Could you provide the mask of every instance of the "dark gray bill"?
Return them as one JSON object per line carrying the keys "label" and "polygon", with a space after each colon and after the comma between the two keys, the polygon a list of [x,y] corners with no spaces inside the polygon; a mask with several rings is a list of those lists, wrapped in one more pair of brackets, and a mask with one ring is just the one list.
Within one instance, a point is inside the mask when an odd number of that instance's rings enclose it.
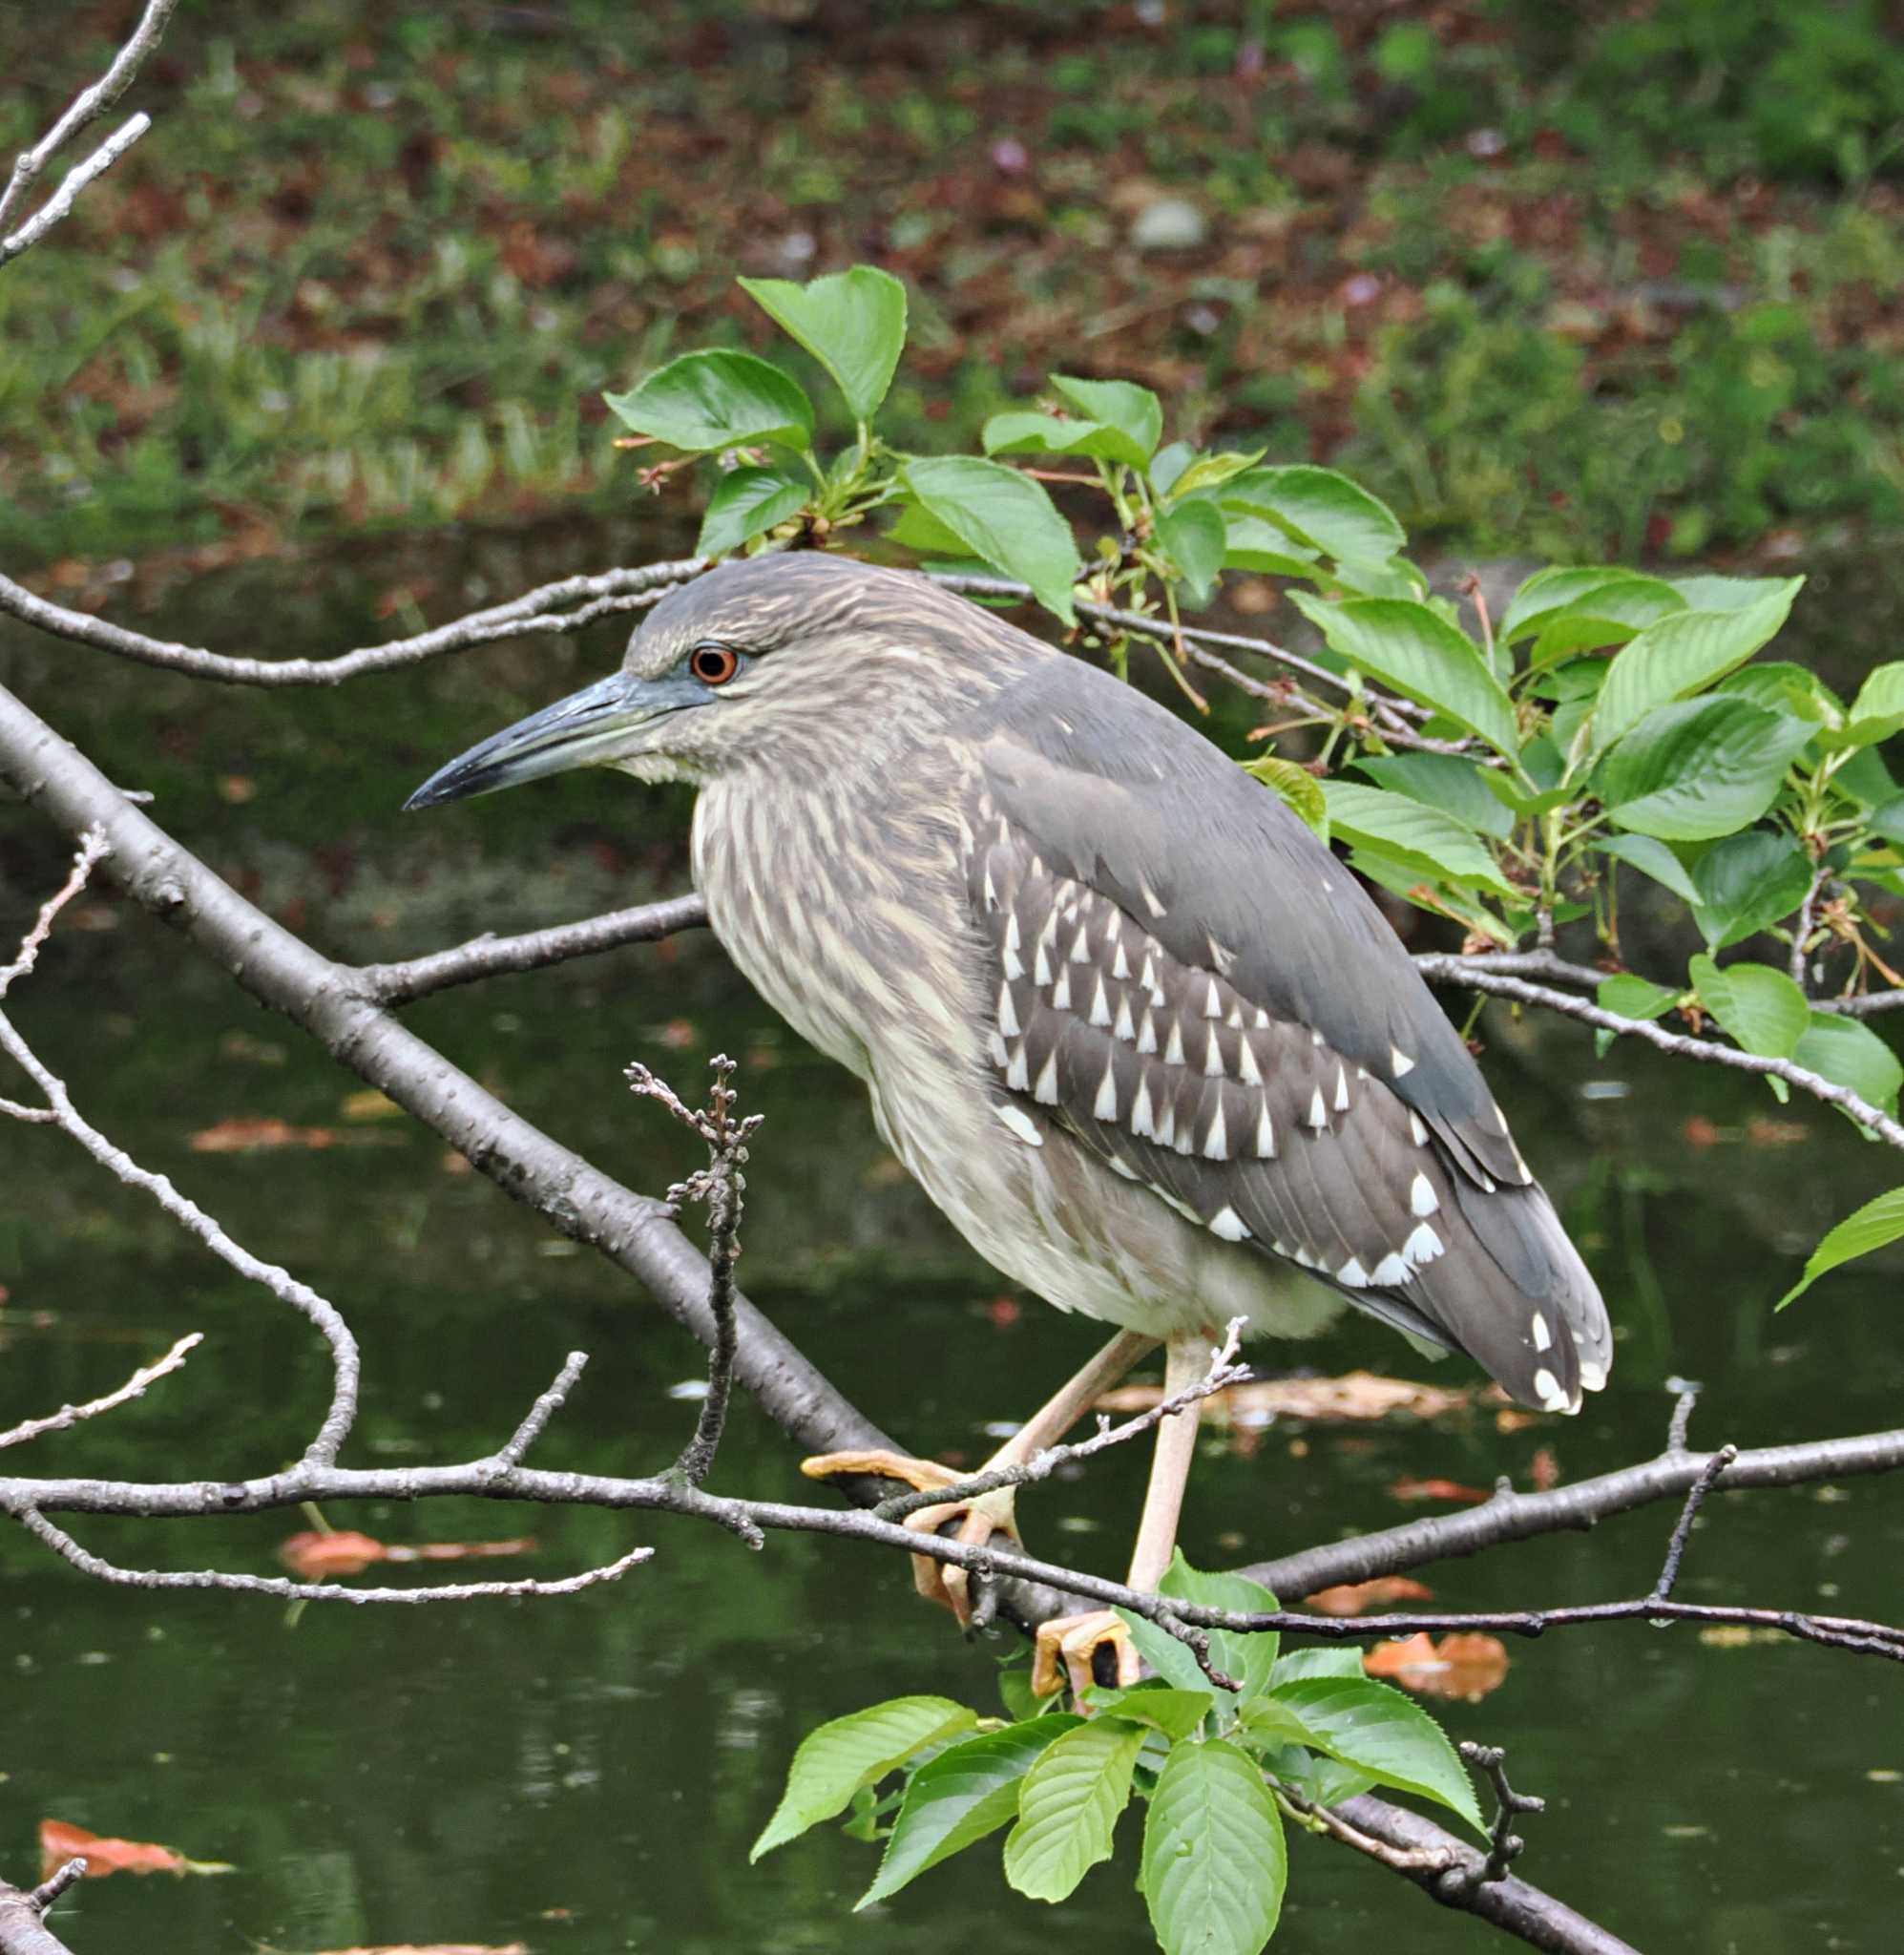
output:
{"label": "dark gray bill", "polygon": [[629,735],[646,723],[690,701],[669,697],[667,686],[622,671],[581,690],[495,734],[442,767],[403,804],[407,811],[495,791],[538,777],[607,761],[625,747]]}

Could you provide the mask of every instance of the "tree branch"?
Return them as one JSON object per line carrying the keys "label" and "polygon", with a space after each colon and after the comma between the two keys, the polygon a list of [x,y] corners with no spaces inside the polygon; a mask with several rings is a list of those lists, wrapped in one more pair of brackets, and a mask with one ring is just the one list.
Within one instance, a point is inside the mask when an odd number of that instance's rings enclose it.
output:
{"label": "tree branch", "polygon": [[379,1003],[394,1005],[492,976],[527,972],[637,942],[651,942],[707,924],[706,905],[698,892],[608,913],[576,922],[509,936],[486,935],[446,950],[404,961],[357,967],[353,978],[361,996]]}
{"label": "tree branch", "polygon": [[408,638],[357,648],[322,659],[265,660],[219,654],[203,648],[156,639],[43,599],[0,574],[0,609],[47,633],[148,665],[223,683],[268,687],[333,685],[366,673],[396,669],[481,644],[538,634],[569,635],[607,616],[649,608],[680,582],[708,567],[704,558],[690,558],[561,579],[536,588],[505,603],[486,608]]}
{"label": "tree branch", "polygon": [[53,1877],[29,1893],[0,1880],[0,1955],[73,1955],[73,1951],[45,1926],[43,1917],[54,1899],[85,1872],[86,1861],[82,1859],[68,1861]]}
{"label": "tree branch", "polygon": [[188,1354],[203,1340],[203,1333],[194,1332],[178,1339],[165,1356],[148,1366],[138,1369],[115,1391],[81,1405],[68,1405],[52,1415],[24,1421],[0,1433],[0,1450],[32,1440],[49,1432],[66,1429],[142,1396],[146,1389],[160,1377],[181,1368]]}
{"label": "tree branch", "polygon": [[[1456,981],[1475,990],[1549,1009],[1619,1036],[1636,1038],[1674,1056],[1779,1079],[1820,1101],[1838,1107],[1894,1147],[1904,1148],[1904,1125],[1852,1090],[1785,1059],[1766,1057],[1701,1038],[1670,1032],[1654,1021],[1626,1018],[1576,996],[1529,981],[1490,966],[1496,960],[1485,957],[1440,961],[1427,973],[1434,981]],[[1458,961],[1458,972],[1446,967]]]}
{"label": "tree branch", "polygon": [[[80,93],[41,139],[17,157],[4,190],[0,190],[0,234],[4,233],[19,203],[53,156],[83,129],[105,115],[124,94],[163,34],[178,0],[149,0],[140,20],[115,55],[104,75]],[[150,128],[150,117],[136,116],[70,174],[52,198],[10,235],[0,235],[0,264],[25,251],[69,214],[81,191]]]}

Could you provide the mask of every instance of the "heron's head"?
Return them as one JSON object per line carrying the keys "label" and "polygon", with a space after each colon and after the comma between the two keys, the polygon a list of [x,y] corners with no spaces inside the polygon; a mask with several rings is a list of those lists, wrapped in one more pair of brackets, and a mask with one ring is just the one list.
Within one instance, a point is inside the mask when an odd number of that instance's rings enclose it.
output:
{"label": "heron's head", "polygon": [[888,741],[896,725],[923,721],[1045,648],[919,576],[815,553],[766,556],[724,565],[672,592],[653,608],[632,638],[620,670],[495,734],[440,769],[408,799],[407,809],[490,792],[540,776],[587,766],[607,766],[649,781],[704,781],[749,764],[804,771],[834,768]]}

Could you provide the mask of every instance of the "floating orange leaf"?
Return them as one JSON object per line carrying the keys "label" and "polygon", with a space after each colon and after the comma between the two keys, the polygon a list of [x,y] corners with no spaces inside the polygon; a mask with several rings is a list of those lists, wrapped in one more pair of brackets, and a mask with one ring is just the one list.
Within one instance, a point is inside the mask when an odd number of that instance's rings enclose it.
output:
{"label": "floating orange leaf", "polygon": [[51,1818],[40,1821],[39,1834],[43,1878],[49,1878],[73,1857],[84,1857],[87,1862],[87,1878],[101,1878],[116,1872],[210,1875],[235,1871],[226,1863],[194,1861],[171,1848],[156,1844],[99,1836],[69,1823]]}
{"label": "floating orange leaf", "polygon": [[1388,1492],[1394,1499],[1410,1502],[1438,1500],[1470,1504],[1482,1503],[1492,1498],[1491,1492],[1442,1478],[1403,1476],[1389,1485]]}
{"label": "floating orange leaf", "polygon": [[[1357,1371],[1337,1377],[1255,1380],[1214,1394],[1207,1402],[1240,1425],[1260,1427],[1280,1417],[1325,1422],[1373,1421],[1400,1412],[1418,1419],[1433,1419],[1469,1405],[1474,1394],[1466,1388],[1440,1388]],[[1161,1385],[1132,1385],[1107,1393],[1097,1401],[1098,1409],[1126,1414],[1148,1410],[1163,1397]]]}
{"label": "floating orange leaf", "polygon": [[220,1122],[192,1135],[190,1145],[195,1152],[235,1152],[291,1147],[321,1149],[334,1145],[337,1137],[333,1129],[322,1127],[300,1127],[272,1117],[248,1118],[237,1117]]}
{"label": "floating orange leaf", "polygon": [[1492,1635],[1469,1632],[1448,1635],[1437,1643],[1423,1631],[1405,1639],[1381,1644],[1364,1653],[1364,1669],[1370,1675],[1388,1678],[1418,1693],[1475,1702],[1503,1683],[1510,1664],[1505,1644]]}
{"label": "floating orange leaf", "polygon": [[1400,1603],[1433,1600],[1433,1591],[1422,1584],[1406,1576],[1390,1575],[1356,1584],[1336,1585],[1306,1597],[1307,1606],[1331,1616],[1350,1617]]}
{"label": "floating orange leaf", "polygon": [[326,1951],[324,1955],[530,1955],[528,1944],[520,1943],[506,1944],[383,1944]]}
{"label": "floating orange leaf", "polygon": [[303,1531],[285,1540],[278,1550],[280,1559],[303,1580],[316,1580],[356,1573],[375,1564],[438,1563],[518,1555],[535,1552],[538,1545],[534,1536],[468,1543],[430,1543],[390,1545],[352,1530]]}

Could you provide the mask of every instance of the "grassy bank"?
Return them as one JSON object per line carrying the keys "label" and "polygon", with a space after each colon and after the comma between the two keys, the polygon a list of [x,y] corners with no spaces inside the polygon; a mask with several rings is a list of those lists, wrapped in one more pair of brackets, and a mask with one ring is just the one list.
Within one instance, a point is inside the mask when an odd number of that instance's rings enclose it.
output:
{"label": "grassy bank", "polygon": [[[288,8],[190,0],[138,96],[159,124],[50,244],[0,279],[0,547],[15,564],[190,548],[209,561],[337,527],[533,516],[565,505],[624,506],[637,492],[597,399],[682,346],[763,335],[733,274],[806,275],[865,258],[907,278],[918,325],[897,397],[901,435],[923,449],[972,445],[979,419],[1056,366],[1141,378],[1163,393],[1182,431],[1348,468],[1392,501],[1412,532],[1454,551],[1779,557],[1825,528],[1843,537],[1904,515],[1904,65],[1875,6],[1658,0],[1603,21],[1520,0],[1424,9],[862,4],[415,5],[308,0]],[[0,25],[0,149],[13,149],[92,69],[131,7],[101,3]]]}

